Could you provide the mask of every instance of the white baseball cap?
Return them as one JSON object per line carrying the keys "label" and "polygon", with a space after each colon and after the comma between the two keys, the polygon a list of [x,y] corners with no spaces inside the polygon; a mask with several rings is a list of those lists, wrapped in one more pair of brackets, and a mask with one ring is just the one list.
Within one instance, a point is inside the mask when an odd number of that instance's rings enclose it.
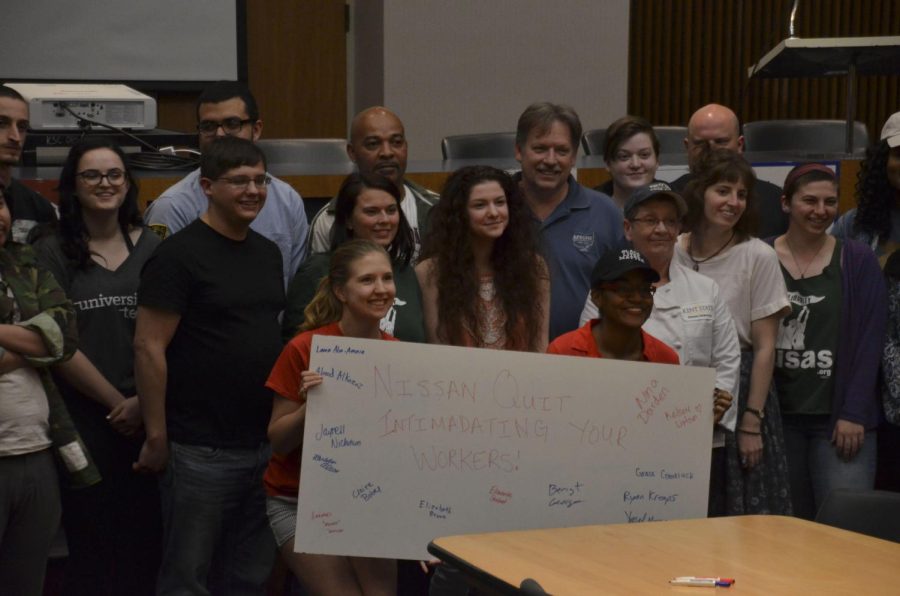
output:
{"label": "white baseball cap", "polygon": [[900,112],[896,112],[889,117],[882,129],[880,139],[887,141],[889,147],[893,148],[899,146],[900,146]]}

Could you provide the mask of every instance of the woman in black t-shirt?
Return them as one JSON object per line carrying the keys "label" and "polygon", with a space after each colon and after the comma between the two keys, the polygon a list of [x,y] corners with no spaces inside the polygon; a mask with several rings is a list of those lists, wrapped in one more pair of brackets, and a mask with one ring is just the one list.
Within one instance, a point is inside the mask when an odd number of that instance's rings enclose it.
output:
{"label": "woman in black t-shirt", "polygon": [[63,520],[69,551],[64,590],[65,594],[153,594],[161,549],[161,522],[156,479],[134,473],[130,464],[137,459],[142,422],[134,380],[133,338],[140,270],[161,240],[142,224],[137,204],[138,189],[122,150],[112,141],[99,137],[86,137],[73,146],[62,169],[58,188],[60,219],[54,234],[41,238],[36,247],[41,264],[52,272],[76,308],[80,347],[71,360],[55,367],[53,371],[76,425],[99,467],[103,482],[87,489],[63,491]]}

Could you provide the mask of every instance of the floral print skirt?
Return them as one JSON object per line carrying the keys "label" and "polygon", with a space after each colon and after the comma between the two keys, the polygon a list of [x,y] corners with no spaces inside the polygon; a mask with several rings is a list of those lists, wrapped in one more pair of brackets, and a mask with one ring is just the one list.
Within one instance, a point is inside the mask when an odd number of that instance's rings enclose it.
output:
{"label": "floral print skirt", "polygon": [[[726,515],[763,514],[790,515],[792,511],[787,460],[779,404],[773,382],[770,387],[764,410],[765,415],[761,427],[763,446],[761,462],[749,471],[742,467],[735,433],[726,432],[724,476],[724,503],[710,508],[719,510]],[[753,359],[753,351],[742,351],[741,359],[740,392],[738,402],[739,425],[749,392],[750,376]]]}

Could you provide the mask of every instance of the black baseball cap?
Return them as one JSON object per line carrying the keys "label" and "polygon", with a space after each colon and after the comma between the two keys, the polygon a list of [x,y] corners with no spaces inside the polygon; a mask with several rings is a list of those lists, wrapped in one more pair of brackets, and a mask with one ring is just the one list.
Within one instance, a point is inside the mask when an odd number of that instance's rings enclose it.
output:
{"label": "black baseball cap", "polygon": [[646,261],[639,251],[629,247],[609,250],[603,254],[594,267],[591,276],[591,288],[595,287],[600,283],[618,280],[630,271],[636,270],[643,272],[648,281],[652,283],[659,281],[659,275]]}
{"label": "black baseball cap", "polygon": [[654,182],[649,185],[637,188],[631,195],[624,205],[624,214],[627,219],[633,216],[638,206],[644,202],[654,198],[668,198],[675,204],[680,219],[687,214],[687,207],[686,203],[680,194],[672,190],[670,186],[664,182]]}

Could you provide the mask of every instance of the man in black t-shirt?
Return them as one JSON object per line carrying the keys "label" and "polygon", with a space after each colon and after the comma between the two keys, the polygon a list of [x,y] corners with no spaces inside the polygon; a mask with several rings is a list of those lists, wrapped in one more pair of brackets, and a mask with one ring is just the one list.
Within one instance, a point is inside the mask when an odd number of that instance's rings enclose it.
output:
{"label": "man in black t-shirt", "polygon": [[37,224],[55,221],[56,213],[52,204],[43,196],[12,178],[12,168],[19,162],[29,126],[29,108],[27,103],[17,91],[4,85],[0,85],[0,184],[5,188],[4,193],[12,215],[12,239],[18,242],[26,242],[30,231]]}
{"label": "man in black t-shirt", "polygon": [[[671,188],[681,194],[694,174],[699,160],[707,149],[726,149],[743,154],[744,146],[744,138],[740,133],[740,124],[737,116],[730,108],[717,104],[709,104],[695,111],[688,122],[688,135],[684,140],[688,155],[690,172],[670,183]],[[756,235],[761,238],[780,235],[787,231],[788,217],[781,207],[782,188],[764,180],[758,180],[755,186],[758,203],[759,228]]]}
{"label": "man in black t-shirt", "polygon": [[[275,545],[267,520],[262,479],[270,454],[266,436],[272,401],[264,383],[281,349],[278,315],[284,306],[281,253],[276,245],[248,227],[265,203],[268,181],[264,154],[249,140],[226,136],[213,141],[201,159],[200,183],[209,201],[208,211],[181,231],[163,241],[143,268],[139,290],[135,340],[135,375],[147,435],[135,469],[159,473],[165,543],[158,590],[160,594],[221,592],[224,586],[235,593],[262,593],[274,559]],[[209,568],[213,560],[223,564]]]}

